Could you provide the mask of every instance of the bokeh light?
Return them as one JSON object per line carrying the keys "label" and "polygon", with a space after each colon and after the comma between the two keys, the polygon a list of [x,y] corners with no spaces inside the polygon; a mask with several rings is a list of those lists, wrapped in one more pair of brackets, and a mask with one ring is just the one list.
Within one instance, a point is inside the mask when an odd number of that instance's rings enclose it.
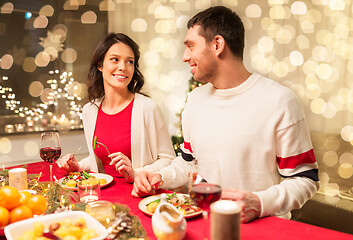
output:
{"label": "bokeh light", "polygon": [[310,46],[310,40],[304,35],[300,35],[296,37],[296,42],[299,48],[302,49],[308,49]]}
{"label": "bokeh light", "polygon": [[14,61],[12,56],[10,54],[6,54],[2,56],[0,60],[1,60],[0,63],[0,67],[3,69],[10,69],[12,67],[13,63],[13,61]]}
{"label": "bokeh light", "polygon": [[96,16],[95,12],[91,11],[86,11],[86,12],[82,14],[81,18],[81,22],[84,24],[92,24],[96,23],[97,19],[97,14]]}
{"label": "bokeh light", "polygon": [[33,141],[27,141],[26,143],[25,141],[24,148],[24,152],[27,156],[32,157],[37,156],[39,151],[39,147],[37,143]]}
{"label": "bokeh light", "polygon": [[330,103],[325,103],[323,107],[323,111],[322,113],[323,117],[327,118],[328,119],[333,118],[336,114],[337,110],[335,105],[334,104],[329,102]]}
{"label": "bokeh light", "polygon": [[33,27],[36,28],[46,28],[49,22],[48,18],[45,16],[39,16],[34,20],[33,25]]}
{"label": "bokeh light", "polygon": [[155,25],[155,30],[157,33],[164,34],[170,34],[175,32],[176,30],[176,25],[174,21],[168,20],[158,20]]}
{"label": "bokeh light", "polygon": [[114,11],[115,9],[115,4],[113,0],[105,0],[101,2],[100,2],[99,6],[99,10],[102,11]]}
{"label": "bokeh light", "polygon": [[257,44],[258,49],[263,53],[267,53],[273,50],[274,46],[274,42],[273,39],[269,37],[264,36],[260,38]]}
{"label": "bokeh light", "polygon": [[300,1],[295,1],[291,6],[291,13],[295,15],[303,15],[307,13],[307,7],[304,2]]}
{"label": "bokeh light", "polygon": [[160,58],[158,53],[154,51],[148,51],[144,54],[143,59],[143,61],[146,66],[154,66],[158,65],[160,60],[159,60]]}
{"label": "bokeh light", "polygon": [[12,148],[12,144],[9,138],[5,137],[1,138],[0,139],[0,153],[5,154],[7,154],[11,152]]}
{"label": "bokeh light", "polygon": [[66,10],[78,10],[79,6],[79,5],[78,1],[74,0],[66,0],[66,1],[63,6],[63,9]]}
{"label": "bokeh light", "polygon": [[316,98],[311,102],[310,106],[313,113],[317,114],[321,114],[323,112],[324,104],[325,106],[325,101],[323,99],[319,98]]}
{"label": "bokeh light", "polygon": [[303,64],[304,58],[303,60],[303,55],[298,51],[292,51],[289,56],[291,64],[295,66],[299,66]]}
{"label": "bokeh light", "polygon": [[176,21],[176,27],[179,29],[184,29],[185,27],[186,25],[187,27],[187,23],[189,19],[189,17],[184,15],[182,15],[178,17]]}
{"label": "bokeh light", "polygon": [[173,78],[172,80],[168,75],[163,75],[163,74],[159,77],[157,87],[161,90],[165,92],[168,92],[172,90],[174,86]]}
{"label": "bokeh light", "polygon": [[34,81],[30,84],[29,89],[29,94],[33,97],[38,97],[42,94],[44,87],[42,83],[38,81]]}
{"label": "bokeh light", "polygon": [[289,68],[287,64],[284,62],[279,62],[281,61],[277,62],[276,62],[273,67],[273,73],[276,77],[281,78],[285,77],[288,73],[289,72]]}
{"label": "bokeh light", "polygon": [[166,45],[163,49],[162,52],[162,56],[168,59],[172,59],[176,57],[179,51],[180,47],[180,42],[176,40],[170,40],[168,41],[167,41]]}
{"label": "bokeh light", "polygon": [[251,4],[247,6],[245,12],[246,16],[250,18],[257,18],[261,17],[262,11],[259,5],[255,4]]}
{"label": "bokeh light", "polygon": [[40,52],[36,55],[35,60],[35,64],[39,67],[46,67],[49,63],[50,61],[50,57],[48,53],[43,51],[44,52]]}
{"label": "bokeh light", "polygon": [[211,0],[196,0],[195,3],[195,9],[201,10],[211,7]]}
{"label": "bokeh light", "polygon": [[31,18],[32,17],[32,13],[30,12],[26,12],[25,15],[25,19],[27,19],[27,20]]}
{"label": "bokeh light", "polygon": [[149,48],[154,51],[158,52],[162,52],[165,47],[166,47],[167,43],[166,39],[165,38],[157,37],[155,38],[153,38],[149,44]]}
{"label": "bokeh light", "polygon": [[53,90],[49,88],[45,88],[42,93],[40,97],[41,101],[46,104],[53,104],[56,98],[55,93],[54,95],[54,90]]}
{"label": "bokeh light", "polygon": [[66,48],[61,55],[61,58],[64,63],[72,63],[76,61],[77,57],[77,51],[76,53],[75,49],[71,48]]}
{"label": "bokeh light", "polygon": [[342,163],[344,164],[340,164],[338,171],[339,176],[342,178],[347,179],[353,176],[353,168],[352,164],[348,163]]}
{"label": "bokeh light", "polygon": [[353,126],[347,125],[348,126],[344,126],[341,131],[341,135],[342,139],[348,142],[353,140]]}
{"label": "bokeh light", "polygon": [[25,59],[23,63],[23,70],[26,72],[32,72],[36,69],[37,65],[36,66],[35,59],[32,57],[29,57],[25,58]]}
{"label": "bokeh light", "polygon": [[39,11],[39,15],[40,15],[44,16],[49,17],[53,16],[54,12],[54,8],[50,5],[46,5],[42,7],[41,8]]}
{"label": "bokeh light", "polygon": [[317,65],[316,73],[319,78],[326,80],[330,78],[332,74],[332,67],[328,64],[324,63]]}
{"label": "bokeh light", "polygon": [[154,10],[154,17],[157,19],[170,19],[174,18],[175,15],[174,10],[173,8],[168,6],[164,6],[160,5],[161,6],[157,6]]}
{"label": "bokeh light", "polygon": [[334,151],[327,151],[329,152],[325,152],[323,156],[323,162],[326,166],[331,167],[337,164],[338,162],[338,156],[336,152]]}
{"label": "bokeh light", "polygon": [[12,13],[14,9],[14,5],[10,2],[6,2],[8,3],[4,3],[1,7],[0,12],[2,14],[10,14]]}
{"label": "bokeh light", "polygon": [[135,32],[146,32],[147,28],[147,22],[142,18],[137,18],[133,20],[131,24],[131,29]]}

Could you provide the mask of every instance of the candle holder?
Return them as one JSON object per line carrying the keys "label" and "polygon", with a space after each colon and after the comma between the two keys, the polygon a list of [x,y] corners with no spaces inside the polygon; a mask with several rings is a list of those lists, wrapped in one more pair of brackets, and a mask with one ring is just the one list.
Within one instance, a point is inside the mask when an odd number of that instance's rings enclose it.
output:
{"label": "candle holder", "polygon": [[85,211],[100,222],[106,227],[108,227],[110,222],[115,218],[115,214],[114,212],[112,203],[108,201],[100,200],[99,201],[89,202],[86,206]]}
{"label": "candle holder", "polygon": [[15,187],[17,190],[22,191],[20,190],[25,190],[28,188],[27,173],[27,169],[23,168],[17,168],[9,170],[9,186]]}
{"label": "candle holder", "polygon": [[100,181],[98,180],[94,182],[86,183],[83,179],[83,181],[78,182],[78,195],[81,202],[89,202],[99,200],[100,196]]}
{"label": "candle holder", "polygon": [[210,207],[211,211],[211,240],[240,240],[240,219],[241,209],[238,204],[234,201],[228,200],[219,200],[213,203],[212,203]]}

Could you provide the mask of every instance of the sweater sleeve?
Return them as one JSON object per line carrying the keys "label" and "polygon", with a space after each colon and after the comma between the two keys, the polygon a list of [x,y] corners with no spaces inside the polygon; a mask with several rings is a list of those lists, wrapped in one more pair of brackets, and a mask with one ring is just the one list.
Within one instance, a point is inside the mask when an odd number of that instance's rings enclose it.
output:
{"label": "sweater sleeve", "polygon": [[148,135],[146,136],[148,139],[151,154],[153,158],[153,163],[144,166],[140,168],[135,168],[135,174],[137,174],[141,171],[155,172],[171,164],[172,160],[175,158],[175,154],[171,140],[166,126],[162,115],[158,107],[154,104],[150,104],[148,110],[149,114],[145,115],[145,129]]}
{"label": "sweater sleeve", "polygon": [[280,184],[274,185],[267,189],[262,191],[254,192],[260,197],[262,209],[260,217],[271,215],[283,216],[292,210],[297,209],[302,207],[306,201],[310,199],[315,193],[319,187],[318,171],[318,167],[312,147],[308,129],[304,119],[301,119],[296,123],[276,132],[277,169],[283,180],[282,180]]}
{"label": "sweater sleeve", "polygon": [[188,178],[188,173],[192,170],[193,166],[191,163],[195,160],[193,153],[192,147],[190,143],[190,133],[191,135],[190,128],[191,130],[188,111],[188,105],[187,103],[182,114],[182,126],[184,142],[180,147],[181,152],[181,156],[179,156],[173,160],[172,164],[165,168],[161,169],[158,173],[162,175],[163,183],[162,188],[176,188],[187,184]]}
{"label": "sweater sleeve", "polygon": [[95,125],[95,121],[92,119],[97,117],[96,112],[95,106],[92,105],[92,103],[87,103],[83,108],[83,125],[85,137],[87,145],[89,151],[89,155],[81,160],[80,162],[79,160],[79,166],[80,170],[86,170],[97,171],[98,173],[98,168],[92,146],[92,142],[91,142]]}

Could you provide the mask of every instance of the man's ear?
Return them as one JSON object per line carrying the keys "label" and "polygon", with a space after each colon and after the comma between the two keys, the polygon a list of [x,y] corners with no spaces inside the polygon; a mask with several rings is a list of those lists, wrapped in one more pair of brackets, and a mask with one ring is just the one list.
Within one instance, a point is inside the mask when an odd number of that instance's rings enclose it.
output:
{"label": "man's ear", "polygon": [[224,38],[220,35],[216,35],[214,38],[213,42],[214,46],[214,50],[215,50],[217,56],[221,54],[224,50],[225,46],[225,42]]}

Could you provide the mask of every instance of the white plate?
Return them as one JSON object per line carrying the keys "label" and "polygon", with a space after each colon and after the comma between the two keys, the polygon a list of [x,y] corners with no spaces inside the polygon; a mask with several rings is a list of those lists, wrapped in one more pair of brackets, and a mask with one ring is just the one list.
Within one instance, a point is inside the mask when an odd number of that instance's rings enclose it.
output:
{"label": "white plate", "polygon": [[[147,211],[147,207],[146,205],[151,202],[157,200],[155,199],[160,199],[160,193],[159,195],[155,195],[147,197],[143,199],[139,202],[138,208],[147,215],[150,216],[154,215],[152,214],[154,213],[150,213],[152,212]],[[202,213],[202,209],[201,211],[185,215],[184,217],[187,218],[189,218],[197,216],[201,214]],[[176,194],[179,195],[184,195],[188,196],[190,195],[184,194]]]}
{"label": "white plate", "polygon": [[[111,175],[100,173],[89,173],[90,175],[95,177],[99,179],[105,179],[106,181],[106,183],[102,185],[101,184],[101,188],[106,186],[110,184],[113,180],[113,177]],[[62,186],[68,189],[75,190],[77,190],[77,187],[67,187],[63,184],[62,183],[64,179],[66,178],[64,177],[58,180],[59,183],[63,185]]]}
{"label": "white plate", "polygon": [[34,230],[34,222],[41,222],[47,229],[51,223],[59,222],[67,219],[71,219],[74,221],[79,218],[82,217],[85,219],[87,227],[91,229],[95,229],[99,236],[90,240],[100,240],[105,239],[108,234],[108,232],[106,228],[94,218],[87,213],[82,211],[70,211],[40,216],[33,218],[28,219],[13,223],[5,227],[5,230],[4,230],[7,240],[16,240],[20,238],[23,234],[25,232],[29,230]]}

